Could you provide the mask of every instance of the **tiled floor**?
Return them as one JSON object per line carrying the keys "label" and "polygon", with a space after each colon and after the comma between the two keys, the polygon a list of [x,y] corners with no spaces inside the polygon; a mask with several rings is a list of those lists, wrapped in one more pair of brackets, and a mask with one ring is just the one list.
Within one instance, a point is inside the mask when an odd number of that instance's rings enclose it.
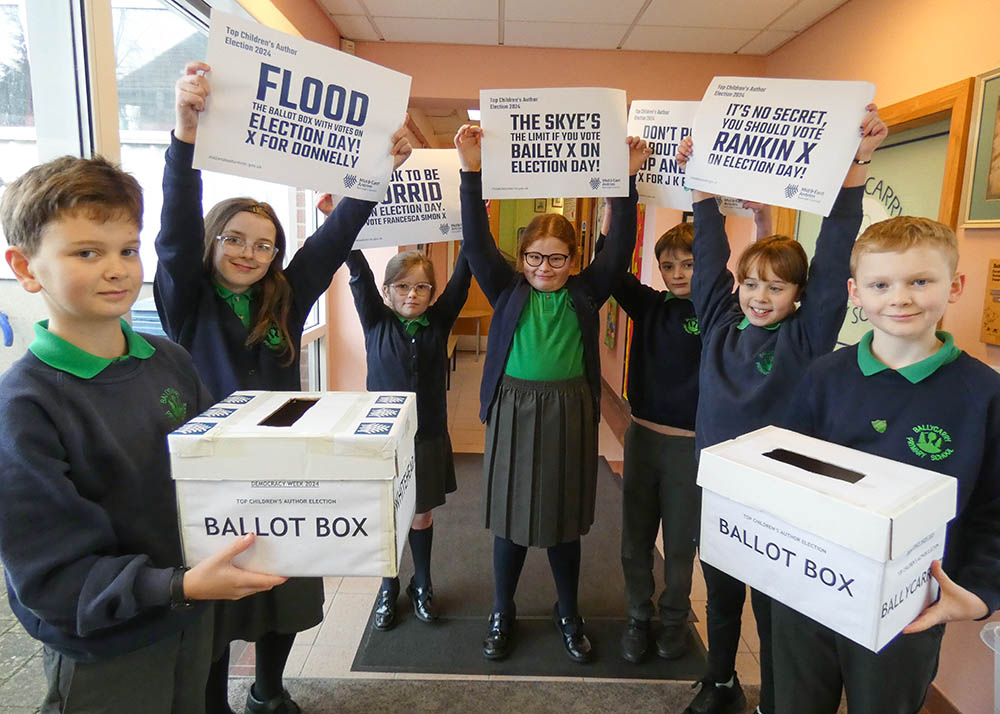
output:
{"label": "tiled floor", "polygon": [[[491,679],[495,678],[450,675],[356,672],[350,669],[363,633],[380,580],[376,578],[326,578],[326,617],[320,625],[297,636],[285,673],[287,677],[434,679]],[[482,355],[477,361],[472,352],[458,352],[457,371],[452,373],[451,388],[448,395],[449,425],[453,447],[456,452],[482,453],[485,429],[478,419]],[[744,613],[743,638],[736,662],[741,681],[747,684],[759,684],[758,643],[755,624],[748,600]],[[599,433],[599,451],[617,472],[621,470],[622,444],[602,420]],[[703,641],[707,641],[705,627],[705,590],[700,568],[696,560],[692,605],[698,620],[696,627]],[[230,672],[235,676],[253,676],[253,645],[239,642],[232,651]]]}

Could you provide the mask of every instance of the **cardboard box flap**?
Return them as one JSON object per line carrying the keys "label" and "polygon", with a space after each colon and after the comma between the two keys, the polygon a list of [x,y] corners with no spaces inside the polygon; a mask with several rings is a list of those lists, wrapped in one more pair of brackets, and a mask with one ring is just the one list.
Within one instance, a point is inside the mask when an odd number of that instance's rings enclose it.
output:
{"label": "cardboard box flap", "polygon": [[951,508],[942,507],[934,495],[956,488],[953,478],[772,426],[763,428],[703,450],[697,481],[702,487],[766,513],[879,561],[888,560],[892,555],[910,547],[924,535],[954,516],[955,498],[950,499]]}
{"label": "cardboard box flap", "polygon": [[198,478],[239,480],[272,478],[294,473],[301,478],[392,478],[395,474],[395,452],[400,439],[412,439],[416,430],[415,394],[409,393],[348,393],[258,392],[238,392],[218,403],[172,433],[168,437],[174,479]]}

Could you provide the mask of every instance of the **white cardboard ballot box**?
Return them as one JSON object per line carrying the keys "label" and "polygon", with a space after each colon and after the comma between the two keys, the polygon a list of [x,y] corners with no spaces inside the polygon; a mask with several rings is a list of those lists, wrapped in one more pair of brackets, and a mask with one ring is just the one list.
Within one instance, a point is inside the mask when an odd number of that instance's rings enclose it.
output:
{"label": "white cardboard ballot box", "polygon": [[229,396],[170,434],[168,440],[178,503],[179,522],[186,565],[193,566],[245,533],[256,533],[255,543],[234,560],[238,566],[252,570],[288,576],[395,576],[415,508],[414,439],[418,423],[414,393],[324,393],[240,391]]}
{"label": "white cardboard ballot box", "polygon": [[703,489],[700,552],[703,560],[876,653],[936,598],[937,586],[929,574],[931,561],[943,556],[946,526],[956,510],[957,483],[954,478],[775,427],[766,427],[702,450],[697,482]]}

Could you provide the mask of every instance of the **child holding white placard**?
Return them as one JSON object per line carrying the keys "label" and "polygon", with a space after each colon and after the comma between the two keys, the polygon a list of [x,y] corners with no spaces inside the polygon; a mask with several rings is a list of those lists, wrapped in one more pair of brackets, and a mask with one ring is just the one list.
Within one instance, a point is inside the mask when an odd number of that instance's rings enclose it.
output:
{"label": "child holding white placard", "polygon": [[[737,267],[738,295],[733,295],[733,276],[727,268],[730,252],[723,217],[712,194],[693,191],[695,230],[692,293],[703,341],[695,438],[698,450],[778,421],[787,405],[796,398],[796,387],[810,361],[833,350],[846,310],[846,288],[851,247],[861,225],[863,188],[871,155],[889,133],[875,106],[869,104],[859,128],[861,140],[830,216],[824,220],[811,267],[802,248],[795,240],[781,236],[764,237],[743,252]],[[708,670],[698,693],[686,711],[690,714],[718,714],[741,711],[746,701],[734,669],[747,585],[703,561],[702,568],[707,587]],[[761,714],[774,714],[774,693],[771,654],[770,599],[754,590],[750,592],[760,638],[761,686]],[[691,137],[682,140],[676,159],[684,166],[693,152]],[[753,211],[767,210],[762,204],[751,204]]]}
{"label": "child holding white placard", "polygon": [[[165,161],[161,230],[155,241],[159,261],[154,283],[154,296],[164,329],[171,338],[187,348],[214,398],[220,399],[239,389],[300,390],[299,347],[304,322],[312,306],[330,283],[376,203],[347,198],[283,267],[287,241],[279,221],[270,205],[246,197],[223,200],[202,217],[200,172],[191,167],[199,115],[205,108],[209,90],[206,63],[190,62],[176,85],[176,124]],[[296,634],[321,622],[323,614],[323,584],[321,578],[294,578],[269,593],[216,607],[215,658],[207,692],[209,714],[228,714],[228,642],[238,639],[256,642],[256,678],[247,695],[247,711],[295,714],[300,710],[282,686],[282,674]],[[394,135],[391,149],[397,168],[412,150],[401,129]]]}

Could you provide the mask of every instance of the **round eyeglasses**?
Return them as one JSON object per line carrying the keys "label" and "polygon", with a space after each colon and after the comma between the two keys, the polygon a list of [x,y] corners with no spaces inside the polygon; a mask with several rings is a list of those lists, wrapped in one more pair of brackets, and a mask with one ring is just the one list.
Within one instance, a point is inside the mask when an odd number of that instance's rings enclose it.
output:
{"label": "round eyeglasses", "polygon": [[397,296],[404,297],[408,295],[412,290],[419,296],[429,295],[433,287],[430,283],[417,283],[413,284],[405,283],[395,283],[389,285]]}
{"label": "round eyeglasses", "polygon": [[570,255],[560,253],[548,254],[544,254],[537,252],[527,252],[523,254],[524,262],[531,267],[539,267],[543,261],[547,261],[550,267],[554,269],[560,269],[565,265]]}
{"label": "round eyeglasses", "polygon": [[[231,257],[239,257],[245,254],[247,245],[247,241],[242,237],[221,235],[216,237],[216,241],[220,241],[224,255]],[[252,244],[252,252],[255,259],[260,262],[266,263],[272,261],[276,255],[277,249],[274,244],[266,241],[259,241]]]}

